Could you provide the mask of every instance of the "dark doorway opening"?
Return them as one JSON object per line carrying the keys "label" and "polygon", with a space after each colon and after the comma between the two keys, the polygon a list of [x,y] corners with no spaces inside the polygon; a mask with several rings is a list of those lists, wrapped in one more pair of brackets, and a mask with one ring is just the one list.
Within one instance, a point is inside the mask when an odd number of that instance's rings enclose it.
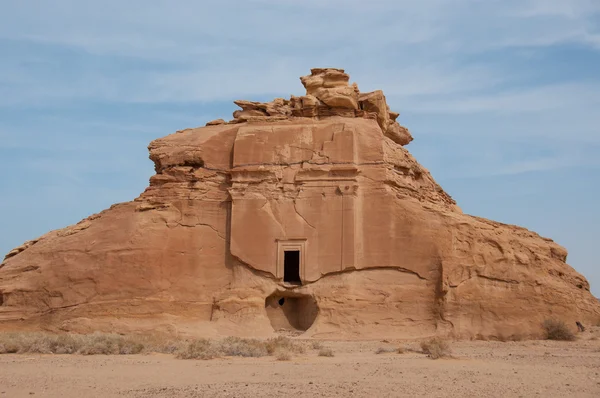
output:
{"label": "dark doorway opening", "polygon": [[284,276],[283,280],[288,283],[295,284],[301,284],[300,273],[300,251],[284,251]]}

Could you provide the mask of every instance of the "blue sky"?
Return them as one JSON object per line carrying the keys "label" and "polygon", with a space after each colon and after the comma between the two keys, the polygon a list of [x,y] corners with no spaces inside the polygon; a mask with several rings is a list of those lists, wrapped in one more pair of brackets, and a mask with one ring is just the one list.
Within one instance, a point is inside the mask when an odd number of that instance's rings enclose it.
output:
{"label": "blue sky", "polygon": [[594,293],[600,297],[600,261],[596,252],[600,237],[600,0],[359,0],[298,1],[278,0],[164,1],[0,0],[0,166],[3,171],[0,187],[0,249],[2,253],[49,230],[64,227],[117,202],[131,200],[142,192],[154,170],[145,149],[151,140],[183,128],[199,126],[214,118],[231,118],[234,99],[263,100],[305,92],[298,79],[313,67],[344,67],[363,92],[383,88],[392,109],[401,113],[399,121],[411,130],[416,140],[407,147],[467,213],[525,226],[557,241],[569,250],[568,262],[589,279]]}

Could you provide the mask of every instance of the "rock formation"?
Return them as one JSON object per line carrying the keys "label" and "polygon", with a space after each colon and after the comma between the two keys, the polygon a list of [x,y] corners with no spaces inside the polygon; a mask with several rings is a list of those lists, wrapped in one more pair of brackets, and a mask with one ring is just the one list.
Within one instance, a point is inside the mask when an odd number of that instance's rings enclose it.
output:
{"label": "rock formation", "polygon": [[463,214],[452,199],[404,147],[413,136],[396,121],[398,114],[390,111],[382,92],[361,93],[341,69],[313,69],[311,75],[301,78],[307,95],[268,102],[235,101],[241,110],[235,111],[233,121],[210,121],[206,127],[184,130],[152,142],[148,148],[156,171],[147,189],[136,200],[116,205],[73,226],[52,232],[10,251],[0,267],[0,329],[143,332],[161,332],[190,336],[242,335],[267,337],[280,329],[304,331],[304,336],[328,338],[409,338],[440,334],[464,338],[501,338],[538,336],[543,319],[559,317],[575,328],[575,320],[585,324],[600,321],[600,305],[590,292],[588,282],[566,263],[567,252],[562,246],[525,229]]}

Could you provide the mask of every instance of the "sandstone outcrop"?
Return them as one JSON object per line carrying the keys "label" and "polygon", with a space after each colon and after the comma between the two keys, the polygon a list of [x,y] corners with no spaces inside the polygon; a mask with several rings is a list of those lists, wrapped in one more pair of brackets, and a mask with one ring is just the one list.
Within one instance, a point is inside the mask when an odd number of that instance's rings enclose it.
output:
{"label": "sandstone outcrop", "polygon": [[[413,137],[407,129],[395,121],[399,114],[391,111],[381,90],[361,94],[356,83],[349,85],[349,76],[343,69],[323,68],[316,68],[311,70],[311,75],[299,78],[306,89],[306,95],[298,97],[292,96],[289,101],[281,98],[265,103],[240,100],[233,102],[241,108],[233,113],[234,119],[229,123],[237,123],[253,121],[277,121],[287,119],[291,116],[302,117],[319,118],[335,116],[369,118],[376,119],[384,135],[401,145],[406,145],[412,141]],[[216,124],[216,120],[206,125]]]}
{"label": "sandstone outcrop", "polygon": [[308,337],[339,338],[407,338],[441,334],[464,338],[501,338],[538,336],[543,319],[559,317],[575,327],[575,322],[592,323],[600,322],[600,305],[590,292],[587,280],[566,263],[567,252],[561,246],[526,229],[463,214],[454,201],[404,147],[413,137],[395,121],[399,114],[390,111],[383,92],[361,93],[341,69],[313,69],[311,75],[301,78],[307,94],[265,103],[240,100],[232,121],[210,121],[206,127],[184,130],[152,142],[148,148],[156,169],[148,187],[136,200],[116,205],[73,226],[48,233],[9,252],[0,268],[0,329],[143,332],[159,332],[192,336],[242,335],[268,336],[280,329],[298,330]]}

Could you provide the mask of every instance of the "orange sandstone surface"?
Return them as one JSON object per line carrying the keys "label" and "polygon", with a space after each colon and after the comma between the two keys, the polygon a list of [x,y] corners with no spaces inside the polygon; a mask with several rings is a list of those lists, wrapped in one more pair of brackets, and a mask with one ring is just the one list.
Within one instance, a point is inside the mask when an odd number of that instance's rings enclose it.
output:
{"label": "orange sandstone surface", "polygon": [[466,215],[404,147],[414,139],[396,120],[400,114],[390,111],[382,91],[362,93],[342,69],[315,69],[301,80],[307,95],[268,102],[238,101],[233,121],[214,120],[204,127],[184,130],[152,142],[148,147],[156,172],[147,188],[136,200],[116,205],[64,229],[52,231],[9,252],[0,266],[0,330],[39,330],[80,332],[165,333],[181,336],[213,337],[223,335],[266,337],[284,329],[315,338],[415,338],[437,334],[459,338],[539,337],[543,319],[559,317],[575,329],[575,320],[586,324],[600,322],[600,303],[590,292],[587,280],[566,263],[567,250],[552,241],[526,229]]}

